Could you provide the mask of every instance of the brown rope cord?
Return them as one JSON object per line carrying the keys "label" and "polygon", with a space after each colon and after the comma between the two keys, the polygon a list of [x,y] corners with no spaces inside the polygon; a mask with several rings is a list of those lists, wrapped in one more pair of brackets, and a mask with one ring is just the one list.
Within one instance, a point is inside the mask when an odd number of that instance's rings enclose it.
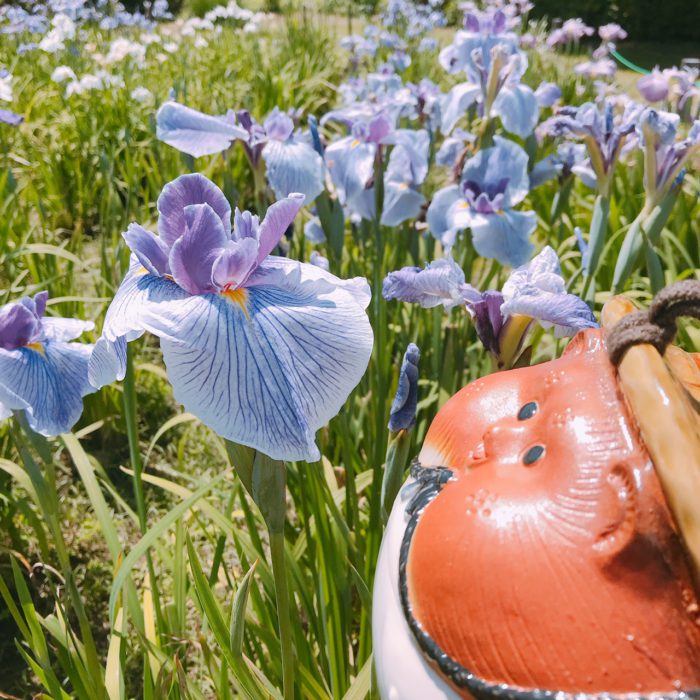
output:
{"label": "brown rope cord", "polygon": [[618,367],[629,347],[640,344],[650,344],[662,355],[675,336],[677,329],[676,323],[679,318],[685,316],[700,319],[700,280],[687,280],[668,286],[656,295],[647,311],[640,311],[630,314],[622,319],[611,328],[606,338],[608,353],[613,364]]}

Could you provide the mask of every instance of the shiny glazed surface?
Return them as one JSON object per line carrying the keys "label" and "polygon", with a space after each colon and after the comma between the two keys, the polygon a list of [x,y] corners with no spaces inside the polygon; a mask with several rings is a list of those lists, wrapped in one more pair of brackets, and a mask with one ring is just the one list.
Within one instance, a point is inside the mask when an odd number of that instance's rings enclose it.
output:
{"label": "shiny glazed surface", "polygon": [[419,460],[426,466],[449,466],[455,475],[421,514],[408,549],[406,581],[412,616],[444,652],[482,680],[521,688],[571,692],[646,693],[700,689],[700,607],[691,583],[688,564],[652,463],[630,417],[602,343],[601,331],[588,331],[576,337],[559,361],[492,375],[468,385],[443,407],[430,429]]}

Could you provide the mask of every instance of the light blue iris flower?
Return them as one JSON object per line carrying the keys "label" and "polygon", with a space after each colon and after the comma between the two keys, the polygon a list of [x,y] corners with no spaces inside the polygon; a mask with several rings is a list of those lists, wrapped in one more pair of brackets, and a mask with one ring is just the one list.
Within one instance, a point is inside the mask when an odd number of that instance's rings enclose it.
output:
{"label": "light blue iris flower", "polygon": [[372,350],[372,332],[365,310],[371,295],[365,279],[341,280],[316,266],[269,255],[304,203],[303,194],[292,194],[270,206],[262,223],[251,213],[236,211],[232,230],[230,206],[219,188],[202,175],[184,175],[165,187],[158,201],[158,235],[132,223],[124,237],[133,253],[131,266],[106,314],[102,338],[98,341],[90,363],[90,380],[98,387],[124,376],[125,344],[148,331],[158,336],[175,398],[222,437],[258,449],[275,459],[316,460],[320,457],[314,433],[337,413],[364,373]]}
{"label": "light blue iris flower", "polygon": [[295,132],[293,119],[288,115],[275,108],[260,126],[243,110],[236,115],[230,110],[225,116],[210,116],[173,101],[168,101],[157,112],[157,138],[183,152],[196,157],[213,154],[226,150],[237,140],[243,143],[252,168],[257,170],[261,155],[267,166],[266,172],[268,181],[277,198],[285,197],[291,192],[302,192],[309,204],[324,190],[324,167],[322,158],[304,136]]}
{"label": "light blue iris flower", "polygon": [[477,103],[482,114],[491,118],[499,118],[505,130],[523,138],[527,137],[535,128],[539,114],[538,100],[531,88],[519,82],[527,67],[527,57],[518,47],[518,40],[515,34],[507,30],[506,16],[500,10],[492,13],[469,14],[466,19],[466,29],[457,32],[453,43],[440,53],[440,62],[449,73],[466,72],[467,81],[453,87],[441,102],[442,132],[448,135],[462,116],[472,104]]}
{"label": "light blue iris flower", "polygon": [[347,206],[351,213],[368,220],[374,219],[376,215],[375,189],[371,183],[374,177],[376,158],[380,150],[393,145],[384,177],[384,202],[380,222],[387,226],[395,226],[418,215],[425,201],[418,189],[427,175],[430,138],[426,130],[395,129],[392,118],[382,111],[370,119],[356,121],[352,126],[351,134],[329,145],[325,152],[326,162],[341,203]]}
{"label": "light blue iris flower", "polygon": [[465,163],[459,184],[446,187],[436,193],[427,212],[427,221],[430,231],[449,248],[453,245],[458,232],[467,228],[471,229],[474,248],[483,257],[494,258],[503,264],[515,267],[524,263],[530,256],[533,246],[529,239],[536,226],[536,214],[530,211],[522,212],[513,210],[514,206],[521,202],[530,190],[527,172],[528,157],[524,150],[513,142],[496,136],[494,147],[483,150]]}
{"label": "light blue iris flower", "polygon": [[32,298],[26,297],[0,308],[0,420],[9,417],[13,411],[24,411],[31,429],[43,435],[51,436],[70,431],[82,413],[84,396],[95,391],[88,379],[88,362],[93,348],[91,344],[70,342],[95,325],[75,319],[44,316],[48,293],[41,292]]}

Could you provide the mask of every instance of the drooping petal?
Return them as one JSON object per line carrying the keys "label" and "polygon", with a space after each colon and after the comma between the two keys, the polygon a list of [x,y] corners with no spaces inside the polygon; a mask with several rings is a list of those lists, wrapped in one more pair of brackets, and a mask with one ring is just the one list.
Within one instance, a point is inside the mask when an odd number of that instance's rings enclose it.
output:
{"label": "drooping petal", "polygon": [[326,163],[338,193],[341,203],[345,204],[350,199],[366,187],[373,174],[376,149],[376,144],[362,142],[350,136],[341,139],[329,145],[326,150]]}
{"label": "drooping petal", "polygon": [[419,215],[422,207],[425,202],[425,197],[419,192],[404,182],[387,181],[385,185],[384,194],[384,204],[381,219],[381,224],[387,226],[397,226],[407,220],[415,218]]}
{"label": "drooping petal", "polygon": [[0,403],[7,410],[25,410],[30,428],[44,436],[53,436],[70,430],[82,414],[82,397],[96,390],[88,383],[88,361],[92,351],[92,345],[77,343],[65,343],[48,341],[42,344],[42,349],[23,348],[11,351],[0,349]]}
{"label": "drooping petal", "polygon": [[539,108],[536,96],[530,87],[520,84],[511,86],[505,85],[500,91],[494,102],[491,112],[494,116],[500,117],[503,127],[509,132],[523,138],[531,134],[537,124],[539,115]]}
{"label": "drooping petal", "polygon": [[300,192],[304,194],[307,202],[311,203],[324,189],[324,166],[322,157],[307,143],[293,139],[285,141],[270,140],[265,146],[262,152],[267,168],[267,176],[269,183],[277,198],[285,197],[293,192]]}
{"label": "drooping petal", "polygon": [[213,291],[212,278],[212,265],[227,243],[227,236],[218,214],[207,204],[196,204],[185,207],[183,211],[186,219],[186,231],[173,245],[168,258],[173,277],[180,286],[191,294],[198,294]]}
{"label": "drooping petal", "polygon": [[383,143],[395,145],[390,157],[386,173],[387,178],[394,176],[398,173],[402,180],[414,185],[422,184],[428,172],[428,163],[430,142],[429,133],[425,130],[396,129]]}
{"label": "drooping petal", "polygon": [[237,241],[231,241],[214,261],[211,272],[211,278],[215,287],[222,289],[228,286],[235,289],[244,284],[256,266],[259,248],[258,240],[252,238],[244,238]]}
{"label": "drooping petal", "polygon": [[170,101],[163,104],[158,111],[156,118],[157,126],[157,138],[171,146],[194,157],[214,154],[225,150],[237,139],[247,141],[248,137],[246,130],[235,124],[229,116],[210,116],[175,102]]}
{"label": "drooping petal", "polygon": [[218,214],[227,236],[231,231],[231,208],[224,194],[216,185],[203,175],[197,173],[184,175],[165,185],[158,199],[157,206],[159,214],[158,227],[159,235],[168,246],[172,246],[179,237],[183,235],[186,229],[185,207],[197,204],[207,204]]}
{"label": "drooping petal", "polygon": [[458,121],[475,101],[481,93],[481,86],[467,82],[456,85],[442,99],[440,104],[441,122],[441,132],[446,135],[450,133]]}
{"label": "drooping petal", "polygon": [[447,217],[448,213],[453,206],[462,199],[460,189],[456,184],[442,189],[436,192],[427,211],[426,218],[429,230],[434,237],[444,242],[448,241],[450,245],[454,243],[454,238],[456,234],[456,230],[449,224]]}
{"label": "drooping petal", "polygon": [[528,238],[536,226],[536,214],[532,212],[518,212],[510,210],[504,210],[501,214],[474,215],[471,224],[474,247],[478,254],[487,258],[494,258],[502,264],[514,267],[521,265],[528,260],[534,247]]}
{"label": "drooping petal", "polygon": [[136,223],[132,223],[122,235],[133,254],[137,257],[139,261],[151,274],[161,275],[170,273],[168,261],[169,249],[164,240]]}
{"label": "drooping petal", "polygon": [[417,303],[426,308],[431,308],[442,304],[446,309],[465,303],[470,299],[479,297],[479,293],[465,282],[464,272],[452,258],[443,258],[430,263],[423,269],[416,267],[406,267],[388,274],[383,283],[383,295],[385,299],[390,300],[396,299],[404,302]]}
{"label": "drooping petal", "polygon": [[169,378],[173,386],[175,398],[221,436],[258,449],[277,459],[317,460],[320,456],[314,441],[315,431],[336,414],[365,371],[372,348],[372,331],[362,305],[333,277],[319,268],[291,261],[271,259],[271,265],[260,272],[257,285],[249,288],[242,306],[220,295],[193,296],[181,303],[166,303],[164,322],[155,332],[159,335]]}
{"label": "drooping petal", "polygon": [[506,300],[502,307],[503,313],[511,315],[520,314],[534,318],[545,328],[554,326],[557,337],[570,336],[585,328],[596,328],[598,324],[591,310],[583,300],[572,294],[547,291],[533,284],[529,284],[519,288],[518,293]]}
{"label": "drooping petal", "polygon": [[263,222],[259,225],[258,234],[259,248],[257,260],[258,264],[264,260],[276,246],[287,229],[292,223],[305,201],[305,195],[293,191],[290,195],[274,203],[268,208]]}

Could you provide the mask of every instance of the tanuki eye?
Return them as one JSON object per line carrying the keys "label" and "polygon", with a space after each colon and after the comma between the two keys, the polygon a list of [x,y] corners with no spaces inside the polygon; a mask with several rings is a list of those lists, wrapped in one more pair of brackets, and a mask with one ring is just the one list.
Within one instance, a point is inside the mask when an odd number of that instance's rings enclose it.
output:
{"label": "tanuki eye", "polygon": [[538,407],[537,403],[534,400],[523,405],[520,409],[517,415],[518,420],[526,420],[531,418],[537,413]]}
{"label": "tanuki eye", "polygon": [[541,458],[545,451],[544,445],[535,445],[526,451],[523,457],[523,463],[527,466],[531,465]]}

